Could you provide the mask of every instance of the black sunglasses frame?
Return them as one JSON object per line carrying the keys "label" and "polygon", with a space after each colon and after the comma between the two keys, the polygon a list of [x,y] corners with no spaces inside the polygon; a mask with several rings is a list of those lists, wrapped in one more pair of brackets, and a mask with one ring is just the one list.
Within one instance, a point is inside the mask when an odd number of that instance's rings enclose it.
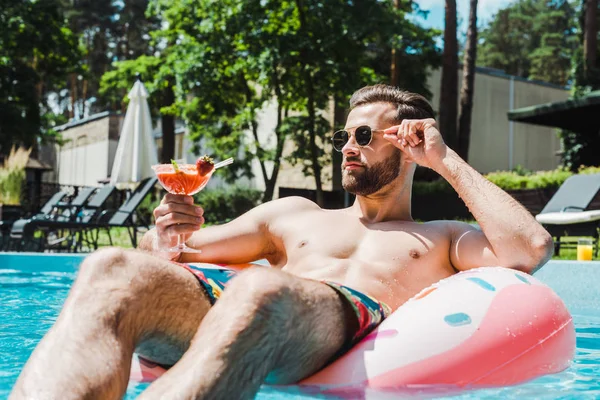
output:
{"label": "black sunglasses frame", "polygon": [[[353,129],[356,142],[359,147],[364,147],[368,146],[371,142],[373,138],[373,133],[379,132],[383,132],[384,130],[373,129],[367,125],[362,125]],[[343,148],[347,143],[350,139],[351,135],[347,130],[342,129],[335,132],[334,133],[331,139],[334,150],[341,152]],[[338,144],[335,144],[337,140]],[[362,131],[366,130],[366,132]]]}

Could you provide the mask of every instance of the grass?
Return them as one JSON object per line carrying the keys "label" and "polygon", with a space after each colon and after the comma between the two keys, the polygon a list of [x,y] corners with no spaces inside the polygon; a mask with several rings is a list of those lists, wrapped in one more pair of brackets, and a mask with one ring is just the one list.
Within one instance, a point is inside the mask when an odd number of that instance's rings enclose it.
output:
{"label": "grass", "polygon": [[[578,237],[562,237],[561,243],[568,243],[574,248],[561,248],[560,255],[551,257],[554,260],[577,260],[577,249],[576,249]],[[600,260],[600,256],[595,256],[593,255],[592,260]],[[586,239],[591,237],[585,237]]]}
{"label": "grass", "polygon": [[[126,248],[132,248],[130,237],[126,228],[119,228],[115,227],[110,229],[110,233],[113,242],[113,246],[117,247]],[[105,230],[101,230],[98,239],[99,247],[110,246],[109,236]],[[138,233],[138,239],[138,244],[144,234]]]}
{"label": "grass", "polygon": [[22,188],[26,178],[25,168],[28,161],[31,149],[17,148],[13,146],[8,157],[0,167],[0,204],[13,205],[19,205],[20,203]]}

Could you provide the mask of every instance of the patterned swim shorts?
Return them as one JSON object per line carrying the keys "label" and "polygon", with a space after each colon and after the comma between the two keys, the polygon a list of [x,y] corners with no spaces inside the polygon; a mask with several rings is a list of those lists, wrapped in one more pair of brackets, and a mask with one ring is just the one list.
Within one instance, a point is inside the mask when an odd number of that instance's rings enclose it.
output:
{"label": "patterned swim shorts", "polygon": [[[356,314],[358,322],[358,329],[353,336],[349,344],[345,348],[353,345],[359,341],[382,322],[391,312],[390,307],[365,294],[351,288],[332,282],[322,281],[335,290],[342,298],[346,299]],[[235,276],[237,272],[225,267],[205,268],[177,263],[194,274],[205,291],[210,301],[213,305],[221,295],[229,280]]]}

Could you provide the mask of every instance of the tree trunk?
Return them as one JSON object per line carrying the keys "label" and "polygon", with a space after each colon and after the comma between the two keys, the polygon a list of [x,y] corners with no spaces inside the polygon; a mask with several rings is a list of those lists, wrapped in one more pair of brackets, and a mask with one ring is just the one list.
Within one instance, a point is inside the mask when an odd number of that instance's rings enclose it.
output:
{"label": "tree trunk", "polygon": [[[88,80],[86,79],[83,80],[82,95],[83,102],[82,109],[82,118],[85,116],[86,112],[86,104],[88,88]],[[92,114],[91,111],[87,114]]]}
{"label": "tree trunk", "polygon": [[[399,82],[399,77],[400,73],[399,68],[399,59],[400,55],[396,49],[392,47],[391,56],[391,71],[390,73],[391,77],[390,81],[392,86],[398,86]],[[394,7],[399,10],[399,0],[394,0]]]}
{"label": "tree trunk", "polygon": [[[310,155],[315,180],[316,190],[316,202],[321,208],[324,203],[321,178],[321,167],[318,158],[318,147],[316,143],[316,111],[314,85],[311,65],[307,63],[304,67],[305,82],[307,90],[307,106],[309,125],[309,137]],[[306,21],[303,7],[300,0],[296,0],[300,23],[300,30],[306,33]],[[301,48],[300,52],[303,60],[309,61],[310,59],[305,48]]]}
{"label": "tree trunk", "polygon": [[[162,136],[162,140],[161,163],[170,163],[170,160],[175,158],[175,117],[172,115],[161,114]],[[174,103],[175,99],[173,88],[174,83],[173,83],[171,78],[167,87],[164,92],[164,99],[163,106],[170,106]]]}
{"label": "tree trunk", "polygon": [[457,120],[458,98],[458,81],[457,77],[458,63],[458,51],[456,21],[456,0],[446,0],[445,17],[444,43],[442,71],[439,114],[439,123],[440,131],[449,147],[456,148],[457,142]]}
{"label": "tree trunk", "polygon": [[[266,187],[264,196],[263,201],[269,201],[273,199],[275,186],[276,186],[278,174],[280,169],[281,161],[285,139],[285,135],[281,131],[280,127],[282,120],[282,114],[283,112],[281,104],[279,102],[278,109],[277,124],[275,128],[276,139],[277,143],[276,146],[276,150],[273,169],[271,176],[266,182]],[[278,103],[280,100],[278,97]]]}
{"label": "tree trunk", "polygon": [[[597,8],[598,10],[597,0],[587,0],[585,5],[584,52],[585,65],[586,75],[590,71],[596,68],[597,50],[597,34],[598,30],[597,21]],[[587,77],[588,81],[589,77]]]}
{"label": "tree trunk", "polygon": [[316,133],[315,129],[316,121],[316,115],[314,93],[313,79],[311,70],[307,67],[305,67],[307,89],[308,91],[308,105],[307,103],[309,118],[309,129],[310,149],[311,159],[315,179],[316,189],[316,203],[323,208],[324,202],[321,178],[321,167],[318,158],[318,148],[316,142]]}
{"label": "tree trunk", "polygon": [[477,6],[478,0],[471,0],[470,5],[469,26],[468,26],[466,46],[463,61],[463,79],[460,97],[460,113],[458,131],[458,154],[467,162],[468,156],[470,140],[471,118],[472,114],[475,74],[475,69],[477,42]]}
{"label": "tree trunk", "polygon": [[[332,147],[332,186],[334,191],[339,191],[343,190],[342,181],[342,171],[341,167],[343,160],[343,156],[341,152],[335,151]],[[334,97],[334,131],[344,126],[345,122],[345,107],[341,103],[337,97]]]}
{"label": "tree trunk", "polygon": [[74,119],[75,115],[75,110],[77,99],[77,76],[74,72],[70,74],[71,88],[70,92],[71,102],[71,109],[69,113],[69,117],[70,119]]}
{"label": "tree trunk", "polygon": [[278,102],[277,111],[277,118],[275,130],[276,146],[276,153],[275,153],[273,170],[269,179],[266,178],[266,171],[264,172],[265,178],[265,193],[262,201],[268,201],[273,200],[274,192],[281,163],[281,159],[285,140],[285,134],[282,133],[280,128],[283,120],[283,112],[282,101],[283,101],[279,79],[277,65],[277,61],[273,61],[273,78],[276,101]]}

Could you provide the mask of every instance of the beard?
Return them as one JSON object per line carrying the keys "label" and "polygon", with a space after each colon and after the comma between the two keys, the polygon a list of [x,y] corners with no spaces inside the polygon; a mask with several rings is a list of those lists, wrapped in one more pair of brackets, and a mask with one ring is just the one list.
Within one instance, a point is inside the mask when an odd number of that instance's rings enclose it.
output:
{"label": "beard", "polygon": [[374,164],[370,167],[365,167],[362,169],[350,171],[342,170],[342,185],[345,190],[352,194],[362,196],[367,196],[377,192],[387,185],[394,181],[400,175],[401,155],[401,151],[397,151],[385,160]]}

